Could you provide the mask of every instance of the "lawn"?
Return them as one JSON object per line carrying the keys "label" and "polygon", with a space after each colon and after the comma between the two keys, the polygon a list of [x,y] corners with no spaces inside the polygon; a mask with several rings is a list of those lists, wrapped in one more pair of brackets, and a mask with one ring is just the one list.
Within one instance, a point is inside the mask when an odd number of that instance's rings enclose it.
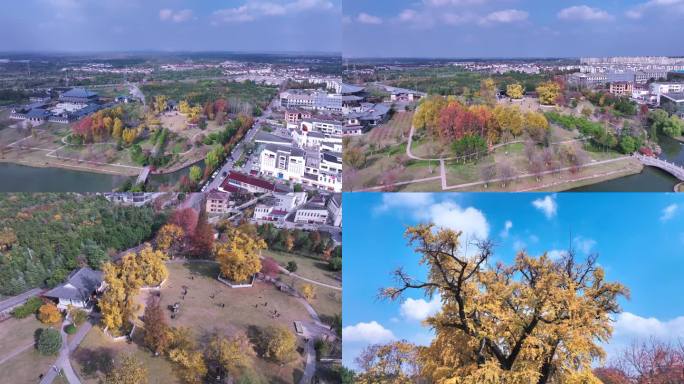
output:
{"label": "lawn", "polygon": [[[49,371],[50,367],[54,364],[57,358],[56,356],[43,356],[34,348],[30,348],[11,359],[0,365],[0,375],[2,383],[23,384],[34,384],[39,382],[41,376]],[[66,381],[55,380],[53,383],[62,383]]]}
{"label": "lawn", "polygon": [[0,323],[0,361],[4,361],[0,366],[0,381],[10,383],[34,383],[39,381],[39,376],[48,372],[51,366],[56,360],[57,356],[43,356],[33,347],[35,331],[39,328],[45,328],[46,326],[42,324],[33,316],[28,317],[23,319],[11,318]]}
{"label": "lawn", "polygon": [[0,360],[18,350],[34,342],[34,332],[39,328],[45,328],[46,326],[41,323],[33,316],[29,316],[29,317],[22,319],[11,318],[0,323]]}
{"label": "lawn", "polygon": [[295,261],[298,267],[296,274],[306,278],[326,284],[340,287],[341,285],[339,272],[329,271],[327,262],[314,258],[296,254],[292,254],[270,250],[262,250],[262,256],[271,257],[277,261],[282,267],[286,266],[289,261]]}
{"label": "lawn", "polygon": [[[177,264],[168,264],[170,277],[160,292],[162,309],[179,301],[181,310],[175,320],[168,320],[171,326],[190,326],[197,337],[204,340],[210,334],[217,333],[232,336],[252,336],[255,330],[269,326],[285,326],[292,330],[294,321],[309,321],[310,317],[301,303],[295,298],[276,289],[272,284],[257,282],[250,288],[230,288],[217,280],[218,265],[213,263],[193,263],[185,265]],[[254,356],[252,360],[251,378],[256,382],[296,382],[301,375],[304,362],[299,354],[295,360],[287,364],[282,365],[261,359]],[[276,309],[280,317],[275,318],[270,314]],[[181,298],[181,291],[187,287],[185,298]]]}
{"label": "lawn", "polygon": [[83,383],[90,384],[99,383],[104,376],[112,359],[124,354],[131,354],[148,369],[149,384],[180,383],[173,370],[173,365],[163,357],[155,357],[150,352],[139,346],[142,332],[135,336],[133,344],[123,341],[115,342],[105,335],[99,327],[93,327],[79,346],[71,355],[71,362],[75,372],[79,375]]}

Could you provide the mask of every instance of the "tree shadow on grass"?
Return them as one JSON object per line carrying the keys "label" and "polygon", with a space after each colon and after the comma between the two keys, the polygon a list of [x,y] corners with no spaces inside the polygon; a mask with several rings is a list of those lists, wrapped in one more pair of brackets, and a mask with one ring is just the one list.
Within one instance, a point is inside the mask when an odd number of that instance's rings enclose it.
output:
{"label": "tree shadow on grass", "polygon": [[188,263],[184,263],[184,267],[186,267],[190,272],[191,276],[201,276],[208,277],[213,279],[217,277],[219,272],[218,264],[209,262],[190,262]]}
{"label": "tree shadow on grass", "polygon": [[92,349],[86,348],[80,348],[75,352],[73,353],[73,357],[81,366],[81,372],[86,377],[94,377],[98,375],[98,373],[105,375],[112,371],[113,365],[113,361],[116,355],[115,351],[113,349],[101,347],[101,348]]}

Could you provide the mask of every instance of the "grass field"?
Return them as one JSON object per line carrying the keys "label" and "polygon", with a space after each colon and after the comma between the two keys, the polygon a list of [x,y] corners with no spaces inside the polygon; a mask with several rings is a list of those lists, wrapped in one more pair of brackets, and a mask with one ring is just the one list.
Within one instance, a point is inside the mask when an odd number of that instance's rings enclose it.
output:
{"label": "grass field", "polygon": [[295,261],[298,267],[296,274],[309,279],[317,281],[322,283],[340,287],[341,285],[340,279],[341,275],[340,272],[333,272],[328,269],[327,262],[315,258],[299,255],[269,250],[261,251],[263,256],[271,257],[277,261],[282,267],[286,266],[289,261]]}
{"label": "grass field", "polygon": [[12,318],[0,323],[0,361],[5,361],[0,364],[0,382],[7,383],[37,383],[41,374],[47,373],[51,366],[56,360],[57,356],[43,356],[33,347],[35,331],[40,328],[45,328],[46,326],[42,324],[33,315],[23,319],[16,319]]}

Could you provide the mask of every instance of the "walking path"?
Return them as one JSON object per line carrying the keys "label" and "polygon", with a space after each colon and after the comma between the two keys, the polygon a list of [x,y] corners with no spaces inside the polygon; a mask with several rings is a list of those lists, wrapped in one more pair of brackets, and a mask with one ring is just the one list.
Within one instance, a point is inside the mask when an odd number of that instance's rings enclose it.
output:
{"label": "walking path", "polygon": [[12,359],[30,348],[34,347],[35,343],[31,341],[31,343],[20,347],[14,350],[10,353],[0,358],[0,365]]}
{"label": "walking path", "polygon": [[53,366],[43,377],[40,384],[50,384],[58,375],[63,373],[65,377],[70,384],[79,384],[81,383],[79,378],[71,365],[69,357],[71,352],[75,351],[87,334],[93,327],[93,323],[97,321],[96,319],[90,319],[84,323],[78,328],[78,332],[74,335],[70,343],[68,342],[67,335],[63,328],[72,323],[65,319],[61,326],[60,333],[62,337],[62,347],[59,353],[59,357]]}

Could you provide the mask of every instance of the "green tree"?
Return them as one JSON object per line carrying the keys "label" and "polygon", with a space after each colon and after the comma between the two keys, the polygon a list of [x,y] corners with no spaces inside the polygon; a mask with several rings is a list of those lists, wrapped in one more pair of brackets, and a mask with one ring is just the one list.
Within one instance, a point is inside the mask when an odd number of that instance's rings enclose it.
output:
{"label": "green tree", "polygon": [[59,331],[52,328],[48,328],[39,330],[39,334],[37,340],[36,347],[41,354],[46,355],[54,355],[58,353],[62,346],[62,339]]}
{"label": "green tree", "polygon": [[201,180],[202,176],[202,169],[198,166],[195,165],[190,168],[189,172],[189,176],[190,180],[194,183],[198,183]]}

